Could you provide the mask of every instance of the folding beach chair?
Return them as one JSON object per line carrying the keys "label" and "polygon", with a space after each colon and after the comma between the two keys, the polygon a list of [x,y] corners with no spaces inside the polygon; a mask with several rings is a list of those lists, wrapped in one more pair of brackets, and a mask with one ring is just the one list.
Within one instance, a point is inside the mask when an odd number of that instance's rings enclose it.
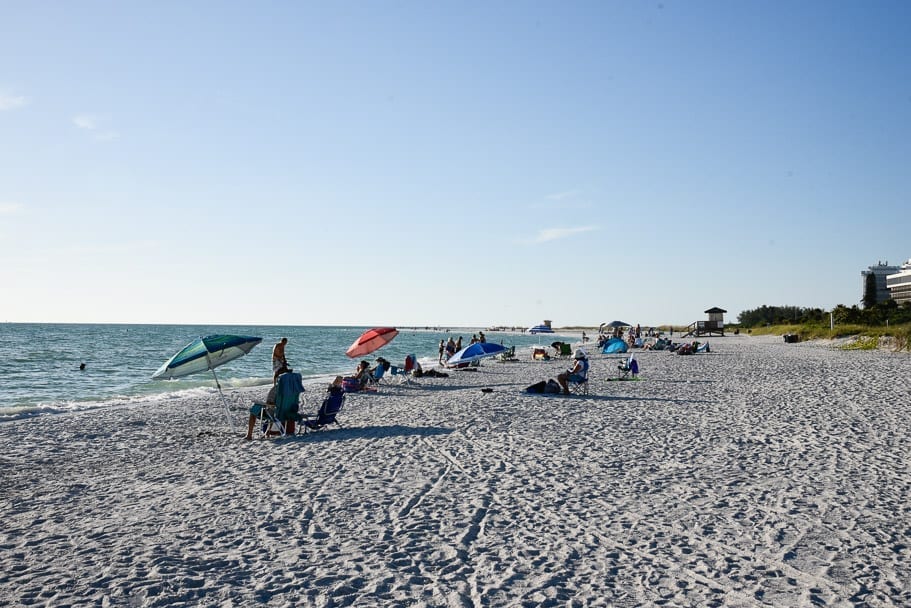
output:
{"label": "folding beach chair", "polygon": [[384,377],[386,370],[386,366],[382,363],[378,363],[374,371],[370,376],[368,380],[368,386],[376,387],[376,385],[380,384]]}
{"label": "folding beach chair", "polygon": [[499,360],[506,362],[507,361],[518,361],[515,350],[515,346],[514,345],[507,348],[503,352],[498,355]]}
{"label": "folding beach chair", "polygon": [[630,374],[635,379],[639,371],[638,363],[634,356],[630,355],[626,361],[623,361],[618,365],[619,379],[623,380],[626,379],[630,379]]}
{"label": "folding beach chair", "polygon": [[298,418],[300,394],[304,391],[301,374],[294,372],[289,372],[279,376],[276,387],[275,398],[275,404],[254,403],[251,413],[258,418],[256,425],[264,437],[284,436],[295,433],[295,422]]}
{"label": "folding beach chair", "polygon": [[259,436],[266,437],[284,436],[284,425],[278,421],[275,415],[275,405],[259,402],[254,402],[250,411],[252,416],[256,418],[255,423],[255,428],[259,429]]}
{"label": "folding beach chair", "polygon": [[587,396],[589,393],[589,380],[587,376],[579,379],[574,379],[574,377],[570,377],[567,381],[567,386],[569,389],[571,394]]}
{"label": "folding beach chair", "polygon": [[390,369],[390,374],[402,384],[409,384],[414,383],[413,377],[413,373],[416,367],[416,357],[414,354],[410,354],[405,357],[404,366],[402,367],[392,366]]}
{"label": "folding beach chair", "polygon": [[343,406],[345,399],[345,392],[342,387],[333,385],[329,387],[329,394],[323,402],[315,415],[311,416],[303,415],[299,417],[300,427],[300,432],[306,433],[322,429],[331,424],[335,424],[341,427],[337,417]]}
{"label": "folding beach chair", "polygon": [[570,374],[565,383],[571,394],[580,395],[588,395],[589,387],[589,380],[590,364],[582,348],[576,350],[573,356],[577,363],[582,365],[581,371]]}

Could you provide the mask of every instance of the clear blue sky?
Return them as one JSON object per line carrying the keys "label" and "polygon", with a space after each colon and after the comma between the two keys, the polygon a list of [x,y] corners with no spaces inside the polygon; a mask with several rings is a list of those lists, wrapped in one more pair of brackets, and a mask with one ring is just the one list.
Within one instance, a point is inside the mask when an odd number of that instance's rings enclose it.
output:
{"label": "clear blue sky", "polygon": [[643,325],[704,319],[704,309],[720,305],[732,321],[740,311],[765,304],[829,307],[860,303],[863,269],[880,260],[898,264],[911,257],[911,2],[890,2],[279,2],[0,2],[0,321],[183,323],[531,325],[550,318],[556,326],[587,325],[618,319]]}

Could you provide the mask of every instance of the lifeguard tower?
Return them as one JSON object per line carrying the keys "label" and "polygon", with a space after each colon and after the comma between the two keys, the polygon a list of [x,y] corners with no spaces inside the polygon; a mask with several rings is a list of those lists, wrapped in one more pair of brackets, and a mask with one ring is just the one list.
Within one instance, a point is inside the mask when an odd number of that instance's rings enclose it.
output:
{"label": "lifeguard tower", "polygon": [[698,337],[705,336],[724,336],[724,325],[723,316],[727,311],[718,307],[714,307],[704,311],[708,316],[708,320],[704,321],[697,321],[688,326],[686,331],[684,337],[694,336]]}

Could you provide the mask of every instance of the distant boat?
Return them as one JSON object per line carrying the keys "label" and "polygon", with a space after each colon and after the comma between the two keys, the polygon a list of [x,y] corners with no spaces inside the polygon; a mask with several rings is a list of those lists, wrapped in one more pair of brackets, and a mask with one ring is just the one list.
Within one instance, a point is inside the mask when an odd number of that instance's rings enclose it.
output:
{"label": "distant boat", "polygon": [[538,325],[529,329],[529,334],[550,333],[554,333],[553,329],[546,325]]}

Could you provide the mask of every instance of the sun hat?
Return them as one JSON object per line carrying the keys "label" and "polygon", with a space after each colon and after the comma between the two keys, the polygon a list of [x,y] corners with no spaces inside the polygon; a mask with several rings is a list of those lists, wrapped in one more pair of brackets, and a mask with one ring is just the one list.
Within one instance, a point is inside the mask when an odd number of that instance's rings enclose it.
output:
{"label": "sun hat", "polygon": [[586,358],[586,355],[584,351],[580,348],[581,349],[576,349],[574,353],[574,359],[582,359]]}

